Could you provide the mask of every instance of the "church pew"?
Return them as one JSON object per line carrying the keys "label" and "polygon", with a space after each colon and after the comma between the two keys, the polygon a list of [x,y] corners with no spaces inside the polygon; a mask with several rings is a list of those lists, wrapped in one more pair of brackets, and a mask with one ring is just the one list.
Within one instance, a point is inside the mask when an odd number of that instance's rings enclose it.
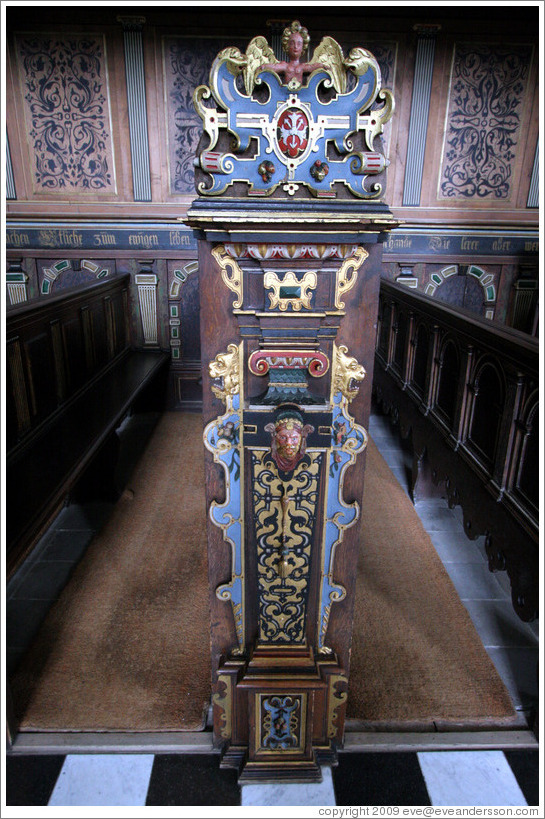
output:
{"label": "church pew", "polygon": [[136,402],[156,398],[160,410],[164,387],[161,377],[166,375],[167,352],[131,349],[128,315],[128,276],[62,294],[50,299],[23,305],[7,315],[6,420],[6,563],[9,577],[29,553],[61,507],[72,489],[97,466],[98,483],[109,493],[114,492],[112,479],[117,439],[114,433]]}

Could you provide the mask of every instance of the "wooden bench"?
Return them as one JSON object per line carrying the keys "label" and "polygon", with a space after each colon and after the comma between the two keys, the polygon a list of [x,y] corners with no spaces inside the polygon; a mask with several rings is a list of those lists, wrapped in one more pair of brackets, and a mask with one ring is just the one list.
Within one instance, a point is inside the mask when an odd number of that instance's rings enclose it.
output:
{"label": "wooden bench", "polygon": [[[152,396],[159,411],[164,407],[164,377],[169,354],[161,351],[134,350],[130,348],[127,315],[127,276],[114,281],[18,309],[7,316],[8,371],[6,400],[9,432],[6,462],[6,551],[8,577],[18,567],[58,512],[69,493],[116,439],[115,432],[134,405]],[[111,468],[102,476],[105,486],[111,478],[114,465],[106,458]]]}

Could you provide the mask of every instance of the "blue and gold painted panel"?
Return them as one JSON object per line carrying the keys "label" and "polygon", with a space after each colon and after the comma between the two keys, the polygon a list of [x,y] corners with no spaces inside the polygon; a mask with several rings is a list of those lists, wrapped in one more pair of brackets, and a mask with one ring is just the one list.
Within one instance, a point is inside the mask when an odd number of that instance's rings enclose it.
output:
{"label": "blue and gold painted panel", "polygon": [[209,367],[211,377],[220,381],[218,386],[212,386],[213,393],[225,404],[225,412],[207,425],[203,434],[204,445],[212,454],[215,462],[223,468],[225,480],[225,499],[223,503],[212,502],[208,513],[213,524],[222,530],[224,540],[229,544],[231,551],[231,579],[214,590],[219,600],[230,601],[238,644],[235,653],[243,653],[245,646],[245,598],[244,591],[245,569],[244,540],[244,472],[240,465],[243,458],[242,393],[240,376],[241,366],[242,345],[229,344],[226,353],[219,353]]}
{"label": "blue and gold painted panel", "polygon": [[382,87],[380,67],[373,55],[365,49],[353,48],[346,57],[338,43],[330,37],[323,38],[307,64],[297,59],[308,32],[295,20],[286,41],[289,61],[279,61],[263,36],[254,37],[244,53],[234,46],[223,49],[214,60],[207,85],[200,85],[193,96],[195,107],[203,122],[208,144],[200,148],[196,164],[200,172],[196,177],[197,189],[203,196],[219,196],[236,183],[246,183],[248,196],[267,197],[277,191],[293,196],[301,189],[317,197],[334,198],[347,189],[354,196],[364,199],[379,199],[384,188],[381,182],[368,178],[380,175],[389,163],[376,141],[393,114],[394,102],[391,91]]}

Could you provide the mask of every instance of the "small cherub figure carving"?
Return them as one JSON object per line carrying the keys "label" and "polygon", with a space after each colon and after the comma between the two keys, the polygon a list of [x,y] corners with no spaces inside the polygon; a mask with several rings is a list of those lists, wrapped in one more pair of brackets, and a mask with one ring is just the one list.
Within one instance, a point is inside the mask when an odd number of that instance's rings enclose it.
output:
{"label": "small cherub figure carving", "polygon": [[265,426],[265,430],[271,434],[271,456],[280,470],[286,472],[292,471],[306,453],[306,439],[308,434],[314,431],[314,427],[308,424],[304,424],[302,415],[296,410],[289,408],[279,411],[274,423],[270,423]]}
{"label": "small cherub figure carving", "polygon": [[310,37],[306,28],[302,26],[299,21],[295,21],[283,31],[282,44],[289,57],[289,61],[281,61],[274,63],[266,63],[262,65],[262,69],[272,70],[284,77],[284,84],[288,85],[291,80],[295,79],[298,83],[302,84],[304,75],[305,74],[324,67],[323,63],[311,63],[301,62],[300,59],[303,53],[308,47],[310,41]]}

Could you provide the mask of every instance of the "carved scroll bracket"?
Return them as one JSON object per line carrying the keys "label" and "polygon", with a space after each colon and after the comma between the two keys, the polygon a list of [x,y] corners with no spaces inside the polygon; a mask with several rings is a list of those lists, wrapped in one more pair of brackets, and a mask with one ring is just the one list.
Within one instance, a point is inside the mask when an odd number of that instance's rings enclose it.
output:
{"label": "carved scroll bracket", "polygon": [[232,306],[235,309],[241,309],[243,302],[243,279],[242,272],[236,261],[229,256],[222,244],[217,246],[210,251],[220,268],[222,279],[226,285],[237,297]]}
{"label": "carved scroll bracket", "polygon": [[359,269],[369,254],[364,248],[358,247],[353,256],[345,260],[337,272],[337,276],[335,298],[335,307],[340,310],[345,310],[345,303],[341,300],[356,284]]}

